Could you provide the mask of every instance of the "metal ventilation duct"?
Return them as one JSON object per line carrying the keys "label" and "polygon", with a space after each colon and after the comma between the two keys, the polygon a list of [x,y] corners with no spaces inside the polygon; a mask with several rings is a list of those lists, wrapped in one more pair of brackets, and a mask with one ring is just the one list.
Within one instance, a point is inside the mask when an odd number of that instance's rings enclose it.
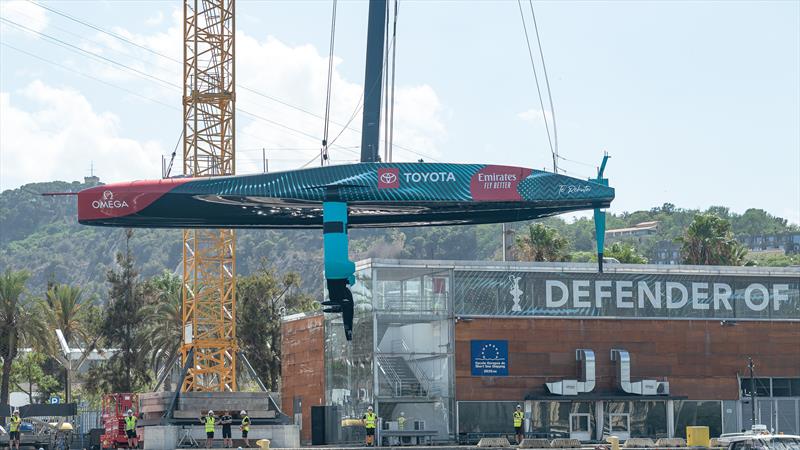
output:
{"label": "metal ventilation duct", "polygon": [[595,386],[595,356],[593,350],[587,349],[576,349],[576,360],[582,362],[581,367],[581,374],[583,381],[575,380],[563,380],[555,382],[545,383],[550,393],[557,395],[576,395],[580,393],[587,393],[592,391]]}
{"label": "metal ventilation duct", "polygon": [[626,350],[620,349],[611,349],[611,360],[617,362],[617,378],[621,389],[627,393],[639,395],[665,395],[669,394],[669,382],[660,382],[656,380],[643,380],[632,382],[630,374],[631,368],[630,355]]}

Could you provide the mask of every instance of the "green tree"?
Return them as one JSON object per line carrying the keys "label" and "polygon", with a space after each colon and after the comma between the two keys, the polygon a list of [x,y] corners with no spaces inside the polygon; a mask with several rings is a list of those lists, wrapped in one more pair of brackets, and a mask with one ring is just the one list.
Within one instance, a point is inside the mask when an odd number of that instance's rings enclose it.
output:
{"label": "green tree", "polygon": [[11,373],[14,360],[17,356],[19,347],[26,344],[32,346],[37,345],[42,341],[45,332],[43,322],[35,310],[35,302],[25,295],[26,289],[25,284],[29,277],[28,272],[6,270],[0,277],[0,356],[2,356],[2,380],[0,380],[0,404],[9,404],[9,388],[11,380]]}
{"label": "green tree", "polygon": [[89,352],[93,341],[92,324],[92,314],[96,314],[91,303],[83,299],[83,293],[80,288],[64,284],[53,284],[46,293],[44,301],[39,303],[40,307],[39,311],[48,328],[47,350],[53,354],[53,352],[60,352],[55,330],[60,329],[69,346],[78,346]]}
{"label": "green tree", "polygon": [[516,240],[518,253],[521,260],[534,261],[561,261],[565,259],[565,252],[569,242],[557,232],[559,231],[540,223],[535,223],[528,226],[524,233],[518,235]]}
{"label": "green tree", "polygon": [[[160,275],[152,278],[146,282],[153,298],[151,302],[144,309],[143,313],[147,320],[145,333],[148,337],[149,347],[148,352],[150,356],[149,363],[155,373],[170,363],[180,350],[183,326],[182,317],[182,279],[174,274],[165,271]],[[164,386],[167,391],[171,390],[170,378],[166,377]]]}
{"label": "green tree", "polygon": [[730,222],[712,214],[698,214],[686,230],[683,236],[677,239],[682,244],[681,253],[682,259],[686,264],[705,265],[743,265],[747,250],[734,238]]}
{"label": "green tree", "polygon": [[110,286],[108,303],[105,310],[104,319],[100,329],[105,347],[118,349],[106,362],[90,371],[86,385],[91,389],[97,389],[101,392],[135,392],[147,385],[151,379],[148,367],[146,350],[149,346],[146,332],[145,299],[147,295],[144,284],[140,282],[129,243],[133,233],[129,228],[125,234],[125,252],[117,254],[117,268],[110,269],[107,273],[107,279]]}
{"label": "green tree", "polygon": [[59,361],[64,367],[66,374],[65,391],[67,402],[72,400],[71,392],[72,374],[66,366],[70,363],[63,357],[61,348],[56,337],[56,330],[61,330],[68,346],[82,349],[83,356],[93,350],[96,343],[97,333],[92,333],[93,305],[83,299],[83,294],[81,288],[64,284],[52,284],[46,293],[44,301],[39,303],[39,311],[47,326],[46,349],[50,356]]}
{"label": "green tree", "polygon": [[475,259],[478,243],[475,227],[428,227],[414,230],[404,230],[405,235],[404,246],[401,256],[405,258],[418,259]]}
{"label": "green tree", "polygon": [[744,212],[741,216],[734,216],[731,221],[733,232],[737,235],[753,235],[779,233],[784,232],[789,230],[788,221],[771,215],[762,209],[750,208]]}
{"label": "green tree", "polygon": [[647,258],[637,252],[636,248],[629,243],[621,242],[616,242],[604,250],[604,256],[617,259],[620,263],[641,264],[645,264],[648,262]]}
{"label": "green tree", "polygon": [[294,273],[285,274],[281,280],[273,271],[263,269],[256,273],[237,278],[237,335],[240,349],[244,352],[255,371],[269,390],[277,389],[280,375],[281,357],[281,346],[280,337],[281,319],[283,315],[312,310],[314,302],[311,297],[300,292],[295,288],[300,285],[300,277]]}
{"label": "green tree", "polygon": [[38,392],[40,402],[58,389],[59,385],[59,381],[51,375],[45,373],[43,367],[47,359],[46,355],[43,353],[31,351],[15,359],[12,365],[11,378],[11,382],[18,390],[23,392],[28,395],[29,403],[34,404],[33,392]]}

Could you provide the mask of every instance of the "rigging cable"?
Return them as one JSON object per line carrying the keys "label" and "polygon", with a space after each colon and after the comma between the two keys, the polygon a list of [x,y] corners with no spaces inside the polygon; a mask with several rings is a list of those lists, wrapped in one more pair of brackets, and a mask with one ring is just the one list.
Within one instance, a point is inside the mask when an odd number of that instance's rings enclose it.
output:
{"label": "rigging cable", "polygon": [[[99,26],[33,0],[27,1],[41,8],[51,12],[71,21],[95,30],[160,57],[182,65],[183,61],[179,60],[144,45],[138,43],[117,33],[105,29]],[[287,102],[279,98],[264,93],[244,85],[237,84],[237,88],[241,89],[296,110],[323,120],[325,118],[321,115],[313,112]],[[335,121],[330,121],[331,124],[343,126],[343,128],[337,137],[342,135],[345,131],[361,132],[358,128],[352,127],[350,125],[357,115],[360,110],[361,106],[357,106],[350,120],[344,125]],[[400,149],[418,156],[421,156],[433,161],[437,161],[437,159],[408,147],[397,144],[396,146]],[[328,144],[329,148],[333,146],[335,139]],[[359,104],[363,99],[363,92],[362,97],[359,101]],[[74,33],[67,32],[73,35]]]}
{"label": "rigging cable", "polygon": [[[104,63],[120,67],[124,71],[132,72],[140,76],[162,84],[168,87],[180,89],[182,87],[175,83],[144,72],[127,65],[82,48],[64,41],[46,33],[39,32],[16,22],[0,16],[0,21],[25,31],[42,37],[50,41],[56,45],[67,49],[82,56],[88,56],[96,59]],[[238,107],[236,111],[253,118],[273,125],[299,135],[318,141],[318,137],[298,129],[283,124],[260,115]],[[337,146],[351,153],[356,154],[356,152],[351,150],[347,147]]]}
{"label": "rigging cable", "polygon": [[[389,99],[388,95],[389,81],[389,60],[389,39],[384,39],[384,52],[383,56],[384,62],[384,66],[386,70],[382,70],[382,77],[384,85],[382,91],[382,98],[381,98],[384,110],[384,124],[383,128],[384,140],[384,161],[388,161],[388,145],[389,137],[388,133],[389,119]],[[385,4],[384,19],[384,25],[385,29],[384,33],[384,37],[388,36],[389,30],[389,4],[388,0]]]}
{"label": "rigging cable", "polygon": [[521,0],[517,0],[524,31],[525,38],[536,85],[539,101],[542,109],[542,113],[546,130],[548,142],[553,156],[554,166],[554,172],[557,173],[557,167],[555,154],[555,150],[551,136],[543,99],[534,60],[527,27],[521,3]]}
{"label": "rigging cable", "polygon": [[558,174],[557,160],[559,156],[558,149],[558,139],[554,107],[551,90],[542,48],[541,40],[535,15],[532,0],[528,0],[533,20],[534,28],[536,35],[539,52],[542,63],[543,75],[544,75],[551,112],[551,117],[553,130],[554,152],[554,172]]}
{"label": "rigging cable", "polygon": [[397,26],[397,17],[399,0],[394,0],[394,7],[393,29],[392,40],[391,84],[390,103],[390,107],[391,115],[388,130],[389,136],[387,149],[388,153],[387,163],[392,161],[394,117],[395,84],[396,64],[396,48]]}
{"label": "rigging cable", "polygon": [[332,4],[331,27],[328,65],[327,84],[326,100],[322,146],[321,159],[320,164],[325,165],[329,158],[328,151],[328,144],[330,117],[330,108],[332,92],[333,59],[334,57],[336,21],[337,0],[333,0]]}

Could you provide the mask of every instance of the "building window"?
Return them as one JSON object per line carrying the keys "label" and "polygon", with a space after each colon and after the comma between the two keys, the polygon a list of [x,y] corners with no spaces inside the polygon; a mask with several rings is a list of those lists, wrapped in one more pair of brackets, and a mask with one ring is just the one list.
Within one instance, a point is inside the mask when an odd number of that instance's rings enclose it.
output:
{"label": "building window", "polygon": [[[755,378],[756,392],[756,397],[768,397],[771,395],[770,388],[770,378]],[[743,378],[740,380],[741,390],[741,394],[742,398],[749,398],[751,395],[751,382],[749,378]]]}
{"label": "building window", "polygon": [[772,397],[800,397],[800,378],[772,378]]}
{"label": "building window", "polygon": [[709,430],[710,436],[719,436],[722,432],[722,407],[720,401],[674,401],[674,411],[675,437],[686,438],[686,426],[708,426]]}

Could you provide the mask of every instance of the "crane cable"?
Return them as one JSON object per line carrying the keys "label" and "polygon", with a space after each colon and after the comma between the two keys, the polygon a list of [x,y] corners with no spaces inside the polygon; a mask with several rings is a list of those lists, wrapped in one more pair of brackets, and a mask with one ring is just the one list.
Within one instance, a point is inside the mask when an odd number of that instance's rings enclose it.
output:
{"label": "crane cable", "polygon": [[324,120],[324,129],[323,133],[321,157],[320,164],[324,165],[329,162],[328,147],[328,143],[330,119],[330,108],[332,93],[333,59],[334,55],[335,41],[336,20],[337,0],[333,0],[332,4],[331,27],[328,64],[327,83],[326,102]]}
{"label": "crane cable", "polygon": [[543,118],[546,130],[547,138],[553,159],[554,172],[557,173],[557,164],[556,151],[554,146],[546,113],[540,85],[535,65],[526,22],[521,3],[521,0],[517,0],[520,15],[522,23],[530,60],[533,73],[537,90],[538,98],[541,106]]}

